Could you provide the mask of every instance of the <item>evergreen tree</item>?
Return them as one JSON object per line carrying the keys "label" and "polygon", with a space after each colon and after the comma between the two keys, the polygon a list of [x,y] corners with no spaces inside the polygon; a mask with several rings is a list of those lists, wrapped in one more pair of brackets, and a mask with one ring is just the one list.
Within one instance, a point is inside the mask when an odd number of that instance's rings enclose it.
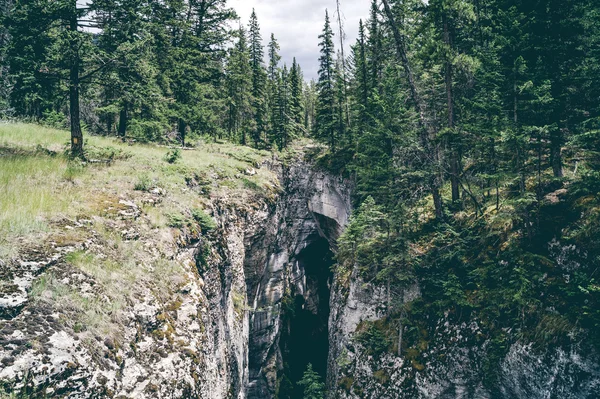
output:
{"label": "evergreen tree", "polygon": [[297,63],[294,57],[289,79],[289,116],[291,123],[292,133],[293,137],[299,136],[304,133],[304,121],[303,98],[303,79],[300,67]]}
{"label": "evergreen tree", "polygon": [[302,378],[298,383],[299,386],[303,387],[303,399],[325,399],[325,384],[321,383],[321,378],[318,373],[313,370],[312,364],[308,364],[307,368]]}
{"label": "evergreen tree", "polygon": [[12,38],[7,55],[14,85],[10,100],[18,115],[42,117],[44,113],[55,108],[52,103],[57,98],[61,98],[61,81],[66,83],[69,102],[68,106],[71,136],[71,151],[73,156],[83,156],[83,135],[81,126],[80,97],[83,87],[98,70],[94,66],[94,62],[99,58],[92,43],[92,34],[81,31],[89,11],[88,7],[78,7],[76,0],[63,0],[57,1],[42,0],[19,3],[7,20],[8,33]]}
{"label": "evergreen tree", "polygon": [[313,78],[311,81],[304,84],[303,89],[303,103],[302,107],[304,110],[304,130],[308,135],[308,133],[315,134],[316,130],[316,110],[317,94],[316,83]]}
{"label": "evergreen tree", "polygon": [[269,59],[268,72],[268,77],[271,82],[273,82],[277,79],[277,75],[281,58],[280,53],[279,55],[280,48],[279,44],[275,37],[273,32],[270,37],[270,41],[268,45],[268,55]]}
{"label": "evergreen tree", "polygon": [[0,118],[8,116],[10,113],[9,99],[11,86],[8,77],[9,70],[6,55],[6,51],[10,41],[10,37],[6,28],[5,18],[9,16],[9,13],[12,7],[12,0],[0,0]]}
{"label": "evergreen tree", "polygon": [[267,75],[263,63],[264,54],[260,29],[255,11],[253,10],[250,21],[250,41],[250,59],[252,78],[252,105],[254,113],[255,127],[252,131],[252,138],[255,146],[259,147],[264,145],[261,140],[268,130],[268,117],[267,102],[266,81]]}
{"label": "evergreen tree", "polygon": [[316,129],[315,134],[317,138],[327,143],[332,151],[335,152],[338,138],[339,124],[339,116],[336,104],[335,69],[333,36],[328,11],[326,11],[325,22],[323,33],[319,36],[320,42],[319,75],[317,85],[317,89],[318,95],[315,114],[316,114]]}
{"label": "evergreen tree", "polygon": [[176,124],[181,144],[185,146],[188,129],[208,133],[217,137],[222,124],[219,115],[223,115],[223,95],[226,91],[222,90],[223,80],[223,65],[226,54],[226,42],[231,36],[230,23],[236,16],[232,9],[228,8],[225,0],[216,0],[208,2],[192,2],[188,5],[178,2],[170,2],[158,6],[163,7],[157,15],[155,27],[161,37],[162,57],[160,68],[166,85],[165,89],[173,99],[170,112],[172,121]]}
{"label": "evergreen tree", "polygon": [[279,68],[279,64],[281,57],[279,53],[280,47],[273,33],[271,34],[270,41],[268,45],[268,56],[269,60],[268,71],[268,96],[269,118],[270,125],[268,132],[269,139],[265,139],[265,142],[275,139],[279,134],[278,129],[282,124],[278,101],[279,93],[278,81],[280,76]]}
{"label": "evergreen tree", "polygon": [[286,65],[279,71],[275,87],[276,87],[276,93],[274,99],[273,113],[277,116],[273,119],[275,123],[273,127],[275,133],[272,139],[278,146],[281,149],[286,148],[292,139],[292,121],[289,112],[290,99],[289,80],[289,74],[287,66]]}
{"label": "evergreen tree", "polygon": [[351,68],[353,77],[351,82],[352,92],[353,110],[354,118],[356,121],[354,125],[356,132],[359,137],[363,134],[366,128],[367,118],[367,111],[369,99],[369,75],[367,61],[366,34],[362,19],[359,22],[359,35],[356,43],[352,48],[352,58],[353,62]]}
{"label": "evergreen tree", "polygon": [[337,115],[336,119],[337,123],[336,132],[340,146],[350,145],[351,137],[348,137],[346,130],[348,126],[346,115],[346,104],[347,98],[345,73],[343,71],[345,63],[342,62],[342,55],[340,51],[335,61],[334,77],[335,89],[335,104]]}
{"label": "evergreen tree", "polygon": [[368,23],[368,39],[366,44],[367,50],[367,63],[370,79],[370,90],[378,89],[381,79],[383,71],[384,60],[383,55],[383,38],[379,18],[379,8],[377,0],[372,0],[370,12],[370,17]]}
{"label": "evergreen tree", "polygon": [[98,37],[98,46],[103,53],[111,55],[110,63],[101,73],[103,97],[102,105],[98,111],[103,119],[104,133],[112,134],[116,116],[118,120],[116,133],[121,137],[125,137],[131,127],[137,140],[161,140],[161,132],[166,128],[164,98],[158,83],[158,69],[156,63],[154,47],[154,39],[151,34],[149,21],[150,17],[150,6],[145,0],[130,0],[125,7],[114,0],[93,1],[91,6],[95,16],[97,28],[102,30]]}
{"label": "evergreen tree", "polygon": [[252,93],[252,75],[249,51],[246,38],[246,32],[242,26],[237,33],[238,41],[232,49],[229,58],[227,66],[227,83],[229,95],[228,102],[229,109],[227,126],[230,139],[240,143],[246,146],[249,133],[255,130],[251,106],[253,102]]}

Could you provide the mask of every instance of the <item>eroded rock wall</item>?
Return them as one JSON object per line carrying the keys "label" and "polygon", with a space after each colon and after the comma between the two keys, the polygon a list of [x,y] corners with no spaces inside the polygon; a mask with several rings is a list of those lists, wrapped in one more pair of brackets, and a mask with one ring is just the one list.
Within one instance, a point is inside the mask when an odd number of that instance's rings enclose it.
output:
{"label": "eroded rock wall", "polygon": [[269,222],[253,236],[247,238],[247,247],[259,251],[251,253],[246,259],[246,273],[248,281],[248,296],[251,307],[250,322],[249,374],[248,399],[266,399],[274,397],[277,386],[277,379],[282,367],[282,357],[279,340],[282,332],[282,301],[287,292],[293,291],[306,296],[306,301],[310,300],[310,293],[303,264],[298,260],[302,250],[324,237],[333,247],[347,222],[351,211],[350,196],[350,184],[342,179],[314,169],[311,165],[303,161],[299,161],[288,168],[281,168],[282,195]]}
{"label": "eroded rock wall", "polygon": [[[572,335],[571,342],[563,345],[548,345],[543,348],[521,343],[518,339],[510,340],[507,349],[500,352],[500,358],[476,320],[469,323],[457,323],[448,315],[438,321],[432,334],[414,350],[403,350],[401,355],[390,353],[374,355],[356,339],[361,322],[384,320],[388,313],[386,308],[387,300],[385,287],[375,287],[360,280],[355,274],[346,286],[337,279],[332,292],[330,330],[330,351],[328,387],[330,399],[498,399],[551,399],[555,398],[584,399],[597,398],[600,391],[600,357],[586,341],[585,335]],[[418,285],[405,290],[403,301],[409,302],[420,296]],[[556,252],[564,257],[565,249]],[[562,258],[562,264],[573,265]],[[506,330],[507,338],[513,332]]]}
{"label": "eroded rock wall", "polygon": [[[269,193],[246,194],[239,198],[223,195],[213,197],[206,205],[218,227],[210,234],[198,234],[186,228],[156,228],[146,211],[162,201],[163,193],[128,193],[102,206],[102,215],[89,220],[64,220],[57,230],[64,232],[65,237],[42,243],[14,259],[0,262],[0,274],[4,280],[0,300],[0,385],[6,392],[46,398],[192,398],[215,399],[273,398],[282,364],[282,356],[279,344],[281,333],[281,300],[291,288],[310,299],[311,289],[298,255],[315,240],[326,239],[334,245],[350,215],[350,194],[347,182],[314,169],[299,156],[288,168],[275,159],[261,166],[272,170],[277,179],[271,183],[279,188]],[[93,314],[93,306],[116,308],[108,320],[99,320],[95,329],[72,322],[83,311]],[[94,264],[73,267],[67,257],[73,253]],[[106,271],[102,259],[123,260],[110,271]],[[103,289],[130,290],[124,295],[103,295]],[[114,297],[126,297],[126,303],[110,303]],[[110,231],[100,231],[97,226],[106,226]]]}

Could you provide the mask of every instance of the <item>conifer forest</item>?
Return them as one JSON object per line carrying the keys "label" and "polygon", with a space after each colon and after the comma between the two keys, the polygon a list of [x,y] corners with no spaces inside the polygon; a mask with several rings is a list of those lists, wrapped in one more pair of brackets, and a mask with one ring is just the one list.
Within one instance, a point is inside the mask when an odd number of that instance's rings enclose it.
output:
{"label": "conifer forest", "polygon": [[266,399],[600,399],[600,2],[591,0],[0,0],[0,398]]}

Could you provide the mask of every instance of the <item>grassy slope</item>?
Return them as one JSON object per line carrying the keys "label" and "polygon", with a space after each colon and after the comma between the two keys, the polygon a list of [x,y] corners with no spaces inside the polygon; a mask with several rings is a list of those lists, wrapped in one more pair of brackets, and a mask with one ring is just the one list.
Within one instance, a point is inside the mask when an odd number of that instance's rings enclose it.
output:
{"label": "grassy slope", "polygon": [[[32,260],[30,254],[54,253],[62,248],[76,248],[34,280],[29,293],[31,311],[49,307],[61,315],[62,328],[81,335],[82,342],[90,342],[90,348],[94,347],[93,337],[109,336],[118,341],[122,338],[122,324],[130,307],[144,297],[165,309],[164,323],[169,323],[168,313],[181,305],[176,293],[193,271],[192,267],[176,261],[177,245],[185,240],[185,235],[204,234],[213,222],[209,215],[214,198],[227,198],[228,203],[248,207],[257,199],[274,195],[277,190],[276,178],[271,171],[256,166],[269,154],[229,144],[199,144],[196,148],[183,151],[180,161],[170,165],[164,158],[170,148],[147,145],[129,145],[111,138],[87,137],[88,160],[113,158],[112,163],[69,161],[64,154],[68,139],[67,132],[26,124],[0,124],[0,261],[9,266],[12,259]],[[83,292],[80,285],[69,283],[70,275],[83,275],[94,287],[92,292]],[[12,281],[0,281],[0,293],[10,292]],[[136,209],[139,215],[132,217],[123,217],[123,213]]]}
{"label": "grassy slope", "polygon": [[225,190],[245,192],[249,189],[257,190],[272,188],[273,176],[267,171],[257,170],[258,174],[251,176],[244,175],[246,170],[251,170],[267,153],[255,151],[248,148],[223,144],[207,144],[193,150],[183,151],[181,160],[174,164],[165,163],[164,158],[169,149],[148,145],[129,145],[110,138],[88,137],[86,144],[92,158],[101,158],[116,154],[117,160],[109,166],[102,163],[83,165],[78,162],[69,162],[63,154],[68,140],[68,132],[27,124],[0,124],[0,240],[0,256],[15,254],[10,248],[19,237],[49,232],[51,220],[93,215],[101,211],[105,203],[132,193],[136,185],[162,188],[168,193],[166,201],[150,213],[159,226],[167,223],[165,215],[183,210],[179,206],[186,203],[189,209],[202,208],[206,198],[200,198],[191,190],[186,190],[186,178],[200,177],[205,185],[210,185],[214,195]]}

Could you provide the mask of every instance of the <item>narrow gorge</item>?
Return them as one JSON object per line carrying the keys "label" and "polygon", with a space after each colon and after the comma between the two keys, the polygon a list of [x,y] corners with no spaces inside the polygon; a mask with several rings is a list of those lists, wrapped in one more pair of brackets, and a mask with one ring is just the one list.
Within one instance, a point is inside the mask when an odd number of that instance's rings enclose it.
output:
{"label": "narrow gorge", "polygon": [[[337,264],[338,240],[351,219],[352,182],[316,167],[303,150],[289,159],[266,158],[243,171],[249,176],[259,173],[270,180],[265,191],[222,191],[205,203],[214,220],[214,227],[200,231],[192,222],[160,228],[150,222],[152,213],[171,197],[161,189],[123,192],[117,200],[104,200],[99,213],[86,218],[62,219],[45,241],[28,247],[0,265],[6,283],[2,293],[0,329],[2,333],[0,383],[4,389],[34,397],[107,398],[301,399],[304,395],[298,384],[309,364],[327,386],[329,398],[349,399],[450,398],[454,399],[551,398],[550,392],[561,392],[561,398],[594,398],[600,387],[599,357],[582,338],[574,336],[571,342],[541,348],[515,340],[499,359],[477,320],[457,322],[451,314],[432,320],[433,329],[417,331],[421,338],[413,343],[414,328],[393,324],[388,286],[366,281],[356,266],[344,274]],[[553,253],[566,272],[577,267],[578,250],[553,242]],[[173,186],[192,198],[207,189],[200,175],[193,175],[184,185]],[[424,294],[415,279],[404,288],[399,299],[404,304],[412,304]],[[363,336],[374,331],[387,331],[388,336]],[[486,371],[492,362],[499,362],[493,375]],[[384,346],[376,350],[372,344],[382,341]],[[102,226],[110,226],[111,233],[107,235]],[[105,262],[114,258],[120,265]]]}
{"label": "narrow gorge", "polygon": [[[328,370],[330,298],[336,242],[350,216],[351,184],[346,180],[315,168],[301,153],[288,160],[268,159],[252,165],[270,180],[268,191],[221,192],[205,204],[216,224],[213,231],[200,233],[189,222],[175,228],[156,228],[148,216],[171,198],[162,188],[146,193],[127,191],[103,205],[102,210],[87,221],[80,218],[62,221],[56,232],[46,240],[21,251],[0,267],[12,289],[2,291],[2,337],[0,383],[3,388],[31,396],[177,398],[274,398],[285,393],[291,398],[303,397],[297,385],[309,362],[324,381]],[[76,311],[73,300],[95,304],[116,299],[104,290],[121,289],[115,280],[104,281],[103,259],[114,257],[140,270],[124,303],[109,313],[108,329],[96,330],[86,325],[67,323],[88,314],[88,306]],[[197,174],[186,180],[187,187],[174,186],[194,196],[207,188]],[[99,226],[108,225],[119,237],[105,237]],[[114,278],[128,278],[127,272],[116,268]],[[156,267],[167,261],[171,270]],[[251,166],[246,171],[250,176],[257,173]],[[164,284],[162,295],[157,292],[158,284]]]}

